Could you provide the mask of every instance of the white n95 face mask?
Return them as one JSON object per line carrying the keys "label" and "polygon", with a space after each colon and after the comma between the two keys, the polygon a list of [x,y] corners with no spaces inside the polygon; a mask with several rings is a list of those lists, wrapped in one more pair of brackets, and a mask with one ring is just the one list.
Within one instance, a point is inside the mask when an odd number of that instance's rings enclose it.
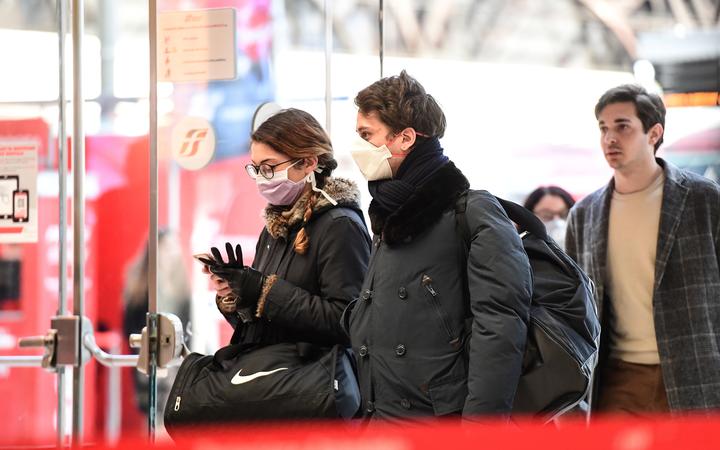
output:
{"label": "white n95 face mask", "polygon": [[560,248],[564,250],[565,242],[565,238],[567,226],[567,220],[559,218],[554,219],[545,223],[546,230],[549,236],[557,243]]}
{"label": "white n95 face mask", "polygon": [[363,175],[369,181],[382,180],[392,178],[392,171],[388,160],[392,157],[390,150],[384,145],[377,147],[371,143],[359,138],[351,145],[350,152],[356,164]]}

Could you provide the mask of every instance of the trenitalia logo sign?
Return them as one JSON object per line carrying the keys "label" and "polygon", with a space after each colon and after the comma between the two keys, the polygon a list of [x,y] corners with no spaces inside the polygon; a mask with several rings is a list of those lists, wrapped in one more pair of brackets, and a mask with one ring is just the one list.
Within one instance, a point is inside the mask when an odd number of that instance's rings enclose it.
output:
{"label": "trenitalia logo sign", "polygon": [[206,166],[213,158],[216,144],[214,131],[210,123],[206,119],[195,117],[186,117],[179,122],[172,130],[171,144],[173,159],[182,167],[188,170],[198,170]]}
{"label": "trenitalia logo sign", "polygon": [[202,129],[193,129],[187,132],[179,154],[182,157],[191,157],[197,154],[200,145],[202,144],[208,133],[208,128],[204,128]]}

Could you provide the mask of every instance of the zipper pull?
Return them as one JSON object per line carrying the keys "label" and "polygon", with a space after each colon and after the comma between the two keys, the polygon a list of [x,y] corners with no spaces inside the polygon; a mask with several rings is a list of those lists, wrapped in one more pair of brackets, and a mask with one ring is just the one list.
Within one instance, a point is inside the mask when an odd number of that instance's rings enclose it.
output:
{"label": "zipper pull", "polygon": [[432,282],[432,278],[425,274],[422,277],[422,279],[421,284],[430,292],[433,297],[436,297],[437,295],[436,291],[433,289]]}
{"label": "zipper pull", "polygon": [[181,396],[177,396],[176,399],[174,407],[174,411],[179,411],[181,399]]}

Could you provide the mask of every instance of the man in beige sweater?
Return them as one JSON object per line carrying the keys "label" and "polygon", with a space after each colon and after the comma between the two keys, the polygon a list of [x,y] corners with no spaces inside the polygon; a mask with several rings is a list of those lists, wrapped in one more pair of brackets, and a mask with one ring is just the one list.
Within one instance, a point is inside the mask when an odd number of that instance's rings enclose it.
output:
{"label": "man in beige sweater", "polygon": [[609,184],[580,201],[571,211],[566,239],[567,252],[584,268],[596,284],[596,299],[603,326],[600,360],[595,374],[593,409],[608,412],[623,412],[640,415],[673,411],[720,409],[720,187],[711,181],[673,166],[655,155],[663,140],[665,121],[665,108],[660,98],[638,86],[624,85],[609,90],[600,99],[595,108],[604,156],[615,174]]}

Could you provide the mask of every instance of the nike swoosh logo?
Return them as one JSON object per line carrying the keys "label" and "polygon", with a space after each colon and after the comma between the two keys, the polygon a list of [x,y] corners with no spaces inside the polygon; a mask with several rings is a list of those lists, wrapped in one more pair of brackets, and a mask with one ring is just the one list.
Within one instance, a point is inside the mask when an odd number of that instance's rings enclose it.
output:
{"label": "nike swoosh logo", "polygon": [[269,371],[257,372],[253,374],[245,376],[240,376],[241,369],[235,374],[231,380],[232,385],[238,385],[246,383],[251,381],[257,378],[269,375],[275,373],[279,371],[288,370],[288,368],[279,368]]}

